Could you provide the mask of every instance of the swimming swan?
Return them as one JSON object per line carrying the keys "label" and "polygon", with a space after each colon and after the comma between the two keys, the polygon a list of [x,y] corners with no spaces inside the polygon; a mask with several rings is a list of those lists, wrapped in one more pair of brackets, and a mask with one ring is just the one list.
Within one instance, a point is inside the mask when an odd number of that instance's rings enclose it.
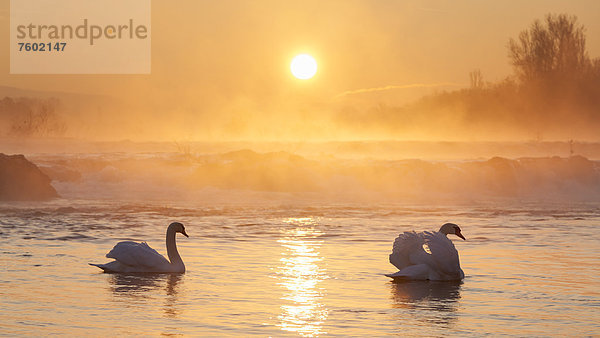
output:
{"label": "swimming swan", "polygon": [[465,277],[460,265],[458,252],[452,242],[447,237],[448,234],[453,234],[465,240],[458,225],[451,223],[446,223],[436,232],[428,232],[428,231],[417,233],[413,231],[401,233],[395,240],[393,247],[393,252],[389,256],[390,263],[397,267],[401,271],[391,274],[385,275],[396,280],[408,279],[411,280],[461,280]]}
{"label": "swimming swan", "polygon": [[185,273],[185,266],[177,250],[175,236],[177,232],[181,233],[185,236],[189,238],[182,223],[174,222],[168,226],[166,233],[166,244],[169,260],[150,247],[145,242],[139,243],[131,241],[125,241],[117,243],[111,251],[105,256],[116,260],[105,264],[88,264],[102,268],[104,272],[121,273],[139,273],[143,272],[150,273]]}

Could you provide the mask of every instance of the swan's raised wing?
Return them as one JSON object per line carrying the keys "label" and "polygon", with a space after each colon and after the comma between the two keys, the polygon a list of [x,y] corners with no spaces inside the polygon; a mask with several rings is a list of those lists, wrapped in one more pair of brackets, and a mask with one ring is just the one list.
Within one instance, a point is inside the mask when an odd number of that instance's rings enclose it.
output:
{"label": "swan's raised wing", "polygon": [[146,242],[139,243],[131,241],[124,241],[116,244],[114,248],[105,256],[108,258],[112,258],[123,264],[130,266],[142,266],[150,268],[155,268],[170,264],[169,261],[155,250],[148,246]]}
{"label": "swan's raised wing", "polygon": [[422,233],[417,233],[412,231],[402,233],[394,240],[393,251],[389,258],[390,263],[397,267],[400,270],[410,265],[429,263],[428,253],[423,248],[423,244],[426,244]]}
{"label": "swan's raised wing", "polygon": [[424,234],[424,239],[431,252],[431,255],[437,266],[439,271],[451,277],[461,278],[461,272],[458,252],[450,239],[449,239],[443,234],[439,232],[430,233],[429,231]]}

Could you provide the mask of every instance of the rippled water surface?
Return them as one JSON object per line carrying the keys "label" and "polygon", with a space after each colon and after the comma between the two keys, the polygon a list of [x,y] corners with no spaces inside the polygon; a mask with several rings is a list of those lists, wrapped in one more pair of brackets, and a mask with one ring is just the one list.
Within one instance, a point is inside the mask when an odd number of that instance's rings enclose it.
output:
{"label": "rippled water surface", "polygon": [[[425,336],[534,335],[600,335],[600,209],[593,205],[476,205],[447,207],[394,205],[291,205],[215,206],[163,203],[133,203],[61,200],[45,204],[0,204],[0,335],[119,335],[222,335],[309,336],[331,335],[358,336],[405,335]],[[460,224],[468,241],[454,239],[466,277],[463,283],[433,282],[392,283],[382,274],[396,271],[387,261],[396,234],[406,230],[435,230],[446,220]],[[164,234],[167,223],[176,220],[184,222],[190,238],[178,237],[178,247],[188,270],[184,275],[131,275],[105,274],[86,264],[108,262],[104,255],[120,240],[144,241],[165,255]]]}

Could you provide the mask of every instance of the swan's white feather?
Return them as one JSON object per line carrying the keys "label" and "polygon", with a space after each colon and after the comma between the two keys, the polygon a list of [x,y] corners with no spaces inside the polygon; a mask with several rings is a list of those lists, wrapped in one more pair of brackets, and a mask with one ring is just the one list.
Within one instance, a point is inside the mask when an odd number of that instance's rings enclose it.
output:
{"label": "swan's white feather", "polygon": [[[393,274],[386,274],[386,276],[396,279],[418,279],[441,280],[458,280],[464,278],[464,274],[460,267],[458,252],[450,239],[444,234],[440,232],[428,232],[428,231],[417,233],[413,231],[408,231],[401,234],[395,239],[392,252],[389,256],[389,262],[400,270]],[[424,250],[423,246],[428,246],[430,253]]]}
{"label": "swan's white feather", "polygon": [[435,262],[438,269],[442,274],[454,279],[462,279],[464,276],[460,267],[460,264],[458,252],[451,240],[447,238],[447,236],[439,232],[430,233],[425,231],[424,236],[425,240],[431,252],[431,256]]}
{"label": "swan's white feather", "polygon": [[102,269],[106,272],[121,273],[136,273],[140,272],[147,273],[185,273],[185,266],[177,250],[176,243],[176,233],[182,233],[184,236],[189,237],[185,231],[185,227],[180,222],[173,222],[167,227],[166,238],[166,247],[169,260],[150,247],[144,242],[140,243],[131,241],[125,241],[117,243],[106,255],[107,258],[113,258],[114,261],[104,264],[89,264],[98,267]]}
{"label": "swan's white feather", "polygon": [[124,241],[116,244],[112,250],[105,256],[108,258],[112,258],[124,265],[131,266],[138,266],[153,269],[159,268],[170,265],[170,263],[167,259],[152,248],[148,246],[146,242],[139,243],[131,241]]}
{"label": "swan's white feather", "polygon": [[386,274],[386,276],[391,278],[398,279],[411,279],[424,280],[429,279],[430,271],[430,267],[426,264],[417,264],[415,265],[410,265],[393,274]]}
{"label": "swan's white feather", "polygon": [[423,245],[426,244],[424,233],[417,233],[413,231],[401,233],[395,240],[392,253],[389,257],[390,262],[400,270],[412,265],[423,264],[432,264],[431,255],[423,249]]}

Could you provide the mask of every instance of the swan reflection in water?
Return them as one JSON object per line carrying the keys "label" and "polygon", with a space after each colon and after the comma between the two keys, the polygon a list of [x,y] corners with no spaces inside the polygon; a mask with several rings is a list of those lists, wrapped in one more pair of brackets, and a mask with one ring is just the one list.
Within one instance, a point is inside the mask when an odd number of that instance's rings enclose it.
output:
{"label": "swan reflection in water", "polygon": [[408,313],[404,311],[398,313],[404,316],[410,316],[412,320],[416,320],[446,326],[452,325],[458,318],[458,311],[462,281],[407,281],[390,282],[390,286],[394,308],[398,308],[412,310]]}
{"label": "swan reflection in water", "polygon": [[177,300],[181,282],[184,276],[183,274],[162,274],[140,273],[138,274],[112,274],[108,275],[111,290],[117,298],[126,298],[141,302],[158,301],[158,298],[164,298],[164,309],[165,316],[173,318],[178,316],[180,312],[177,307]]}
{"label": "swan reflection in water", "polygon": [[278,241],[284,249],[280,263],[276,270],[276,277],[280,286],[286,291],[281,299],[285,302],[281,307],[281,313],[278,317],[280,326],[282,330],[296,333],[302,336],[317,336],[323,334],[322,325],[326,320],[328,312],[321,300],[324,295],[324,289],[318,285],[327,278],[326,271],[319,265],[322,260],[319,251],[322,241],[317,238],[323,233],[315,228],[316,222],[311,218],[291,218],[284,221],[291,227],[287,227],[282,231],[282,236]]}

